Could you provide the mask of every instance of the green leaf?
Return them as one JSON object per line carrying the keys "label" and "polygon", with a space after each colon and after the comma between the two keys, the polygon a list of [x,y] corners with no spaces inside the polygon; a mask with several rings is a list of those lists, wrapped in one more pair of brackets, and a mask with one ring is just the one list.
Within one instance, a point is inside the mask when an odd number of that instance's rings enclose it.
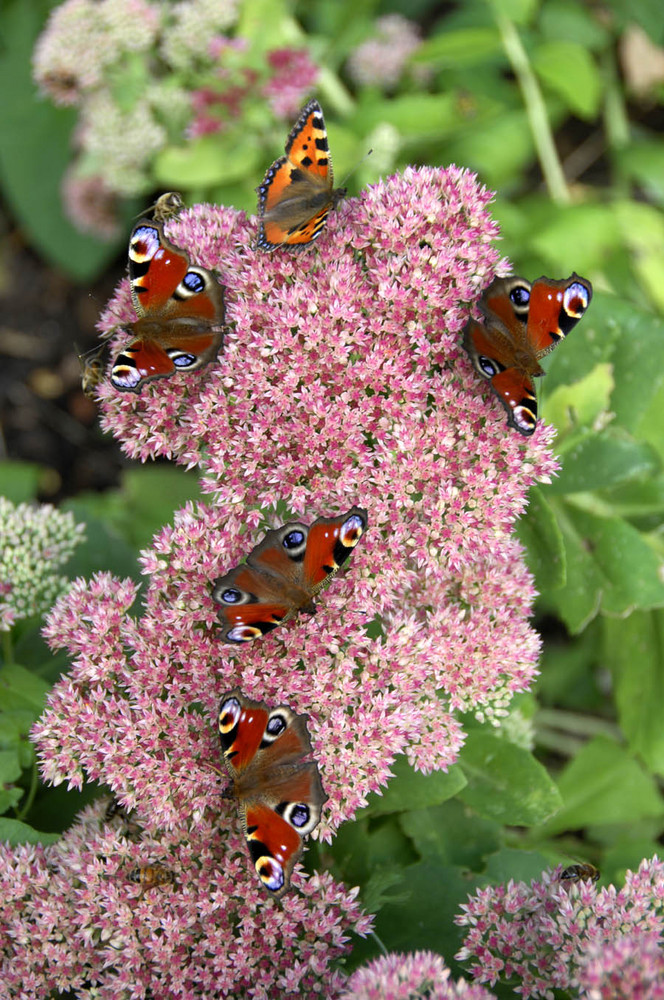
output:
{"label": "green leaf", "polygon": [[399,818],[402,829],[410,837],[423,860],[432,860],[477,871],[483,868],[487,857],[499,849],[501,828],[493,821],[480,816],[459,800],[453,799],[441,805],[402,814]]}
{"label": "green leaf", "polygon": [[603,620],[605,646],[604,651],[606,665],[611,669],[620,725],[629,742],[630,749],[641,757],[650,769],[658,774],[664,774],[664,613],[659,611],[650,613],[636,612],[623,621]]}
{"label": "green leaf", "polygon": [[221,134],[203,135],[183,146],[167,147],[158,153],[153,164],[153,172],[156,184],[168,189],[204,187],[241,180],[261,173],[261,152],[254,138],[249,136],[246,141],[230,141],[227,136]]}
{"label": "green leaf", "polygon": [[3,813],[9,809],[15,807],[21,799],[23,795],[22,789],[14,787],[7,788],[9,789],[0,788],[0,813]]}
{"label": "green leaf", "polygon": [[575,114],[582,118],[591,119],[596,115],[599,108],[602,90],[602,84],[599,69],[593,58],[585,46],[572,41],[551,41],[542,43],[535,48],[532,58],[533,67],[539,78],[559,96]]}
{"label": "green leaf", "polygon": [[563,538],[554,513],[541,488],[532,486],[529,493],[529,503],[525,515],[518,520],[515,526],[517,536],[526,549],[526,559],[528,566],[535,576],[537,589],[542,592],[563,586],[566,580],[566,562]]}
{"label": "green leaf", "polygon": [[0,750],[0,784],[10,784],[15,782],[21,777],[22,771],[17,750]]}
{"label": "green leaf", "polygon": [[524,168],[534,158],[534,145],[526,114],[523,110],[512,110],[498,107],[491,121],[479,122],[462,135],[448,143],[448,159],[452,162],[461,163],[481,174],[483,182],[496,187],[513,182],[515,176],[519,176]]}
{"label": "green leaf", "polygon": [[617,161],[627,176],[637,181],[645,190],[650,199],[664,206],[664,146],[660,139],[645,139],[639,140],[635,138],[621,150],[616,150]]}
{"label": "green leaf", "polygon": [[493,28],[472,27],[449,31],[443,31],[424,40],[411,60],[414,65],[434,65],[438,67],[444,67],[460,65],[471,65],[502,52],[502,48],[498,34]]}
{"label": "green leaf", "polygon": [[550,835],[567,830],[574,830],[593,825],[635,822],[646,817],[661,817],[664,813],[664,802],[655,782],[642,768],[627,750],[603,736],[597,736],[583,747],[561,774],[558,785],[563,802],[562,809],[538,831],[545,835]]}
{"label": "green leaf", "polygon": [[531,21],[538,6],[538,0],[490,0],[490,3],[498,15],[511,21],[519,25],[527,24]]}
{"label": "green leaf", "polygon": [[2,495],[15,504],[32,500],[37,494],[38,486],[42,471],[41,466],[31,463],[6,459],[2,461]]}
{"label": "green leaf", "polygon": [[104,243],[78,233],[62,212],[61,185],[64,172],[71,162],[71,139],[76,120],[74,110],[54,108],[46,99],[40,99],[31,78],[31,57],[33,48],[51,5],[37,0],[32,3],[15,2],[4,4],[0,16],[0,35],[3,39],[3,57],[0,61],[0,92],[11,97],[3,101],[0,116],[0,177],[4,194],[29,240],[48,261],[81,281],[88,280],[100,272],[108,261],[116,255],[119,242]]}
{"label": "green leaf", "polygon": [[393,776],[382,795],[376,793],[370,794],[368,806],[357,812],[357,820],[364,817],[424,808],[441,803],[454,796],[466,783],[465,777],[458,767],[452,766],[447,773],[440,771],[427,775],[413,769],[405,756],[399,755],[392,766]]}
{"label": "green leaf", "polygon": [[537,851],[527,851],[504,847],[489,858],[485,873],[485,878],[494,884],[506,883],[511,879],[528,883],[540,877],[543,871],[551,866],[546,856]]}
{"label": "green leaf", "polygon": [[604,579],[592,556],[589,543],[579,532],[568,506],[552,498],[552,504],[562,536],[565,548],[566,578],[566,586],[547,594],[570,632],[574,634],[583,630],[588,623],[593,619],[599,610],[604,583]]}
{"label": "green leaf", "polygon": [[561,801],[556,787],[545,769],[530,752],[487,732],[476,730],[470,732],[461,754],[460,763],[469,783],[459,794],[459,798],[479,813],[504,824],[530,826],[540,823],[558,810]]}
{"label": "green leaf", "polygon": [[659,457],[650,445],[636,441],[618,427],[609,427],[598,434],[587,435],[563,451],[563,467],[559,475],[547,488],[547,495],[552,496],[603,489],[656,474],[661,468]]}
{"label": "green leaf", "polygon": [[477,887],[478,879],[467,877],[457,868],[427,861],[407,867],[404,871],[404,883],[409,892],[408,898],[398,904],[386,904],[376,916],[375,930],[378,936],[389,951],[404,951],[431,950],[442,955],[453,970],[459,968],[453,957],[460,947],[465,931],[453,923],[459,907]]}
{"label": "green leaf", "polygon": [[10,846],[15,846],[28,843],[48,845],[57,842],[60,836],[59,834],[45,833],[34,829],[27,824],[14,819],[10,819],[5,817],[0,817],[0,842],[7,842]]}
{"label": "green leaf", "polygon": [[580,426],[591,427],[600,415],[607,413],[614,385],[613,366],[608,363],[599,363],[592,371],[582,378],[569,385],[558,385],[553,392],[545,396],[541,410],[542,419],[555,425],[561,436]]}
{"label": "green leaf", "polygon": [[43,710],[46,696],[50,688],[43,680],[20,665],[7,663],[0,668],[0,708],[12,710],[17,709],[29,709],[34,712],[35,717],[39,716]]}
{"label": "green leaf", "polygon": [[[570,269],[570,248],[573,248],[573,267],[577,273],[586,274],[600,267],[608,254],[622,243],[622,234],[618,220],[610,205],[587,203],[570,207],[558,206],[549,223],[541,225],[531,238],[531,246],[555,273],[568,274]],[[570,336],[570,340],[578,335],[576,329]],[[587,324],[588,317],[584,317],[583,324]],[[594,312],[594,301],[591,307]]]}

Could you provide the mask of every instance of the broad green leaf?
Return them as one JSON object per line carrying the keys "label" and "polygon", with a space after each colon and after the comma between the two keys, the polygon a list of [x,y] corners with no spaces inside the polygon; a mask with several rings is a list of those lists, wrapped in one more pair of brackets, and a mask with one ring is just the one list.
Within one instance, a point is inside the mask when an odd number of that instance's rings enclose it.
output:
{"label": "broad green leaf", "polygon": [[28,709],[33,711],[36,717],[42,713],[47,693],[51,688],[42,679],[18,664],[6,663],[0,669],[0,707],[4,709]]}
{"label": "broad green leaf", "polygon": [[608,363],[599,363],[589,374],[569,385],[560,385],[544,398],[541,410],[542,419],[555,425],[561,436],[579,426],[592,426],[599,416],[608,411],[612,392],[614,387],[613,366]]}
{"label": "broad green leaf", "polygon": [[635,612],[624,621],[604,620],[605,662],[611,671],[620,725],[628,740],[630,749],[641,757],[652,772],[664,775],[664,612]]}
{"label": "broad green leaf", "polygon": [[383,870],[398,871],[417,860],[417,855],[410,840],[402,830],[396,816],[390,816],[371,821],[366,819],[344,824],[330,847],[325,847],[326,861],[328,868],[332,859],[332,872],[348,884],[363,886],[374,872]]}
{"label": "broad green leaf", "polygon": [[473,27],[449,31],[443,31],[424,40],[412,59],[414,65],[431,64],[443,67],[476,63],[501,52],[502,48],[498,34],[494,28]]}
{"label": "broad green leaf", "polygon": [[366,104],[358,109],[356,124],[366,135],[385,122],[397,129],[404,142],[413,143],[436,140],[458,128],[463,121],[463,116],[455,93],[438,94],[427,94],[419,93],[398,96],[388,102],[383,101]]}
{"label": "broad green leaf", "polygon": [[427,775],[413,769],[405,756],[399,755],[392,766],[393,776],[382,795],[376,793],[370,794],[368,806],[357,813],[357,818],[424,808],[441,803],[453,797],[466,783],[463,773],[456,767],[452,766],[447,773],[440,771]]}
{"label": "broad green leaf", "polygon": [[538,6],[540,0],[489,0],[490,4],[493,8],[498,16],[513,22],[518,25],[524,25],[531,21]]}
{"label": "broad green leaf", "polygon": [[639,140],[635,138],[626,147],[616,152],[618,162],[627,175],[636,180],[646,191],[652,200],[664,206],[664,146],[660,139],[645,139]]}
{"label": "broad green leaf", "polygon": [[533,485],[529,493],[529,503],[525,514],[517,521],[515,528],[517,536],[526,549],[526,559],[528,566],[535,576],[537,589],[541,592],[562,587],[566,580],[566,572],[565,549],[561,532],[554,513],[541,488]]}
{"label": "broad green leaf", "polygon": [[[590,306],[586,314],[561,345],[545,359],[547,374],[542,383],[545,394],[551,395],[556,387],[572,385],[588,375],[600,364],[609,363],[613,364],[613,375],[616,386],[611,401],[613,409],[615,402],[615,394],[624,372],[619,358],[624,344],[626,323],[634,320],[634,312],[631,306],[615,296],[595,290]],[[566,252],[568,260],[559,268],[556,264],[556,273],[569,275],[569,248]],[[574,255],[574,266],[578,272],[583,272]]]}
{"label": "broad green leaf", "polygon": [[18,752],[15,748],[14,750],[0,750],[0,784],[9,784],[15,782],[21,777],[22,770],[19,758]]}
{"label": "broad green leaf", "polygon": [[202,136],[182,146],[169,146],[158,153],[153,164],[153,174],[157,184],[169,189],[204,187],[241,180],[247,177],[261,174],[262,162],[260,148],[252,136],[243,141],[232,142],[222,133]]}
{"label": "broad green leaf", "polygon": [[537,851],[527,851],[504,847],[489,858],[484,874],[485,878],[494,884],[505,883],[511,879],[528,883],[541,877],[543,871],[551,866],[546,856]]}
{"label": "broad green leaf", "polygon": [[539,831],[546,836],[567,830],[576,830],[592,824],[596,825],[635,822],[645,817],[661,817],[664,813],[664,802],[655,782],[627,750],[603,736],[597,736],[584,746],[561,774],[558,785],[563,804],[559,812]]}
{"label": "broad green leaf", "polygon": [[551,505],[556,515],[557,522],[562,534],[565,550],[566,578],[565,586],[547,594],[548,599],[552,602],[568,629],[573,634],[582,631],[598,612],[605,581],[592,556],[588,542],[579,532],[567,505],[551,497]]}
{"label": "broad green leaf", "polygon": [[[603,261],[613,249],[621,244],[622,236],[619,222],[610,205],[588,203],[568,208],[558,206],[548,225],[542,225],[532,238],[531,245],[556,274],[567,275],[570,270],[570,260],[575,271],[583,276],[601,267]],[[570,336],[570,340],[578,334],[575,329]],[[587,326],[588,316],[581,321]]]}
{"label": "broad green leaf", "polygon": [[454,918],[461,903],[466,903],[468,895],[477,890],[478,878],[466,877],[459,868],[425,861],[408,867],[404,871],[404,884],[409,891],[409,898],[399,904],[386,904],[376,916],[375,928],[378,936],[389,951],[411,951],[429,949],[441,954],[453,969],[459,969],[453,958],[461,944],[465,931],[454,924]]}
{"label": "broad green leaf", "polygon": [[399,820],[401,827],[411,840],[423,860],[434,859],[447,865],[453,865],[478,871],[483,868],[487,857],[499,849],[501,828],[493,821],[479,815],[458,799],[452,799],[444,804],[401,814]]}
{"label": "broad green leaf", "polygon": [[448,144],[448,157],[451,162],[461,163],[480,173],[483,182],[496,187],[510,183],[534,157],[534,146],[526,115],[523,110],[502,110],[498,107],[492,121],[479,123]]}
{"label": "broad green leaf", "polygon": [[0,788],[0,813],[3,813],[9,809],[15,807],[20,801],[23,796],[23,792],[21,788],[11,787],[9,788]]}
{"label": "broad green leaf", "polygon": [[618,485],[657,473],[661,467],[659,458],[651,446],[634,440],[619,428],[610,426],[600,433],[585,436],[563,451],[563,466],[559,475],[547,487],[547,496],[557,496],[578,492],[588,492]]}
{"label": "broad green leaf", "polygon": [[62,177],[72,158],[72,137],[76,116],[72,109],[55,108],[46,98],[40,98],[31,77],[31,57],[33,48],[51,5],[37,0],[31,3],[16,2],[4,4],[0,16],[0,35],[3,39],[3,51],[0,63],[0,92],[5,95],[0,113],[0,178],[4,195],[28,239],[49,262],[82,282],[98,274],[117,252],[120,241],[105,243],[79,233],[63,214],[61,190]]}
{"label": "broad green leaf", "polygon": [[540,823],[556,812],[561,802],[558,790],[545,769],[530,752],[487,732],[476,730],[470,732],[461,754],[460,765],[468,780],[467,786],[459,792],[459,798],[479,813],[504,824],[530,826]]}
{"label": "broad green leaf", "polygon": [[610,31],[597,16],[593,9],[578,3],[578,0],[548,0],[542,5],[538,24],[542,35],[546,40],[563,40],[577,43],[582,39],[585,48],[591,51],[603,50],[611,41]]}
{"label": "broad green leaf", "polygon": [[569,518],[573,522],[577,533],[589,550],[602,579],[601,605],[603,612],[614,615],[624,615],[637,608],[646,610],[664,606],[664,566],[661,559],[642,534],[621,518],[597,517],[587,511],[575,510],[568,505]]}
{"label": "broad green leaf", "polygon": [[42,471],[41,467],[32,463],[5,459],[0,464],[0,475],[1,481],[0,494],[16,504],[32,500],[36,495]]}
{"label": "broad green leaf", "polygon": [[542,43],[536,47],[532,56],[533,67],[539,78],[559,96],[575,114],[582,118],[589,119],[594,117],[598,111],[602,90],[602,84],[599,69],[592,56],[585,46],[571,41],[551,41]]}
{"label": "broad green leaf", "polygon": [[56,842],[59,838],[60,834],[45,833],[34,829],[27,824],[14,819],[4,817],[0,817],[0,842],[6,842],[10,845],[14,846],[27,843],[48,845]]}

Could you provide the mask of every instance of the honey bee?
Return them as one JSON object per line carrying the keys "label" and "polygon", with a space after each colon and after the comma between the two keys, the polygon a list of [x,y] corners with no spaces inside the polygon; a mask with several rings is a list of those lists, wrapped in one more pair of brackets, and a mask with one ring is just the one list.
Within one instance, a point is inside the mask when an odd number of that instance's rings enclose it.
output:
{"label": "honey bee", "polygon": [[136,841],[140,839],[142,831],[141,825],[132,818],[133,810],[126,809],[116,798],[112,798],[105,811],[103,818],[104,822],[109,823],[118,817],[122,822],[124,828],[123,832],[126,837],[131,840]]}
{"label": "honey bee", "polygon": [[128,875],[128,880],[141,886],[141,891],[138,898],[139,901],[148,890],[161,885],[169,884],[173,884],[175,880],[173,872],[167,868],[159,864],[139,866],[133,869]]}
{"label": "honey bee", "polygon": [[102,380],[104,376],[104,368],[106,360],[107,344],[101,344],[100,346],[78,356],[81,369],[81,387],[84,394],[93,399],[95,390]]}
{"label": "honey bee", "polygon": [[560,875],[560,881],[572,881],[576,882],[589,880],[595,883],[600,877],[600,872],[595,866],[589,863],[581,863],[579,864],[573,864],[563,869]]}

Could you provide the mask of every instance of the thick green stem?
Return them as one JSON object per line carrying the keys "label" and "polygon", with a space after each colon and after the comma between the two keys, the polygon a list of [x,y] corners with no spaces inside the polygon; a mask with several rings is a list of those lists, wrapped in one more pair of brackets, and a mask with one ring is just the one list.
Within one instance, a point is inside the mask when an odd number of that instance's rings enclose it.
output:
{"label": "thick green stem", "polygon": [[555,145],[542,93],[519,35],[513,24],[497,11],[496,18],[503,46],[514,72],[521,91],[543,176],[550,195],[553,201],[561,205],[570,204],[571,197]]}
{"label": "thick green stem", "polygon": [[28,790],[27,796],[20,810],[17,814],[17,818],[20,822],[28,815],[33,804],[37,789],[39,784],[37,764],[35,760],[32,767],[30,786]]}

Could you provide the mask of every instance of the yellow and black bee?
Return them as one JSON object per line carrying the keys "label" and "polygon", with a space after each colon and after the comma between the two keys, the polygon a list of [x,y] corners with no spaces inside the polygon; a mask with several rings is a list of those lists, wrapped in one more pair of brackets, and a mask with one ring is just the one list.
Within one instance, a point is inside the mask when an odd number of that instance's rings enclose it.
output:
{"label": "yellow and black bee", "polygon": [[576,882],[589,880],[595,883],[600,877],[600,872],[595,866],[589,863],[573,864],[563,869],[560,875],[560,881],[572,881]]}
{"label": "yellow and black bee", "polygon": [[134,868],[128,875],[128,880],[141,886],[141,892],[138,898],[140,900],[146,891],[155,887],[168,884],[173,884],[175,880],[174,873],[169,869],[159,864],[143,865]]}

